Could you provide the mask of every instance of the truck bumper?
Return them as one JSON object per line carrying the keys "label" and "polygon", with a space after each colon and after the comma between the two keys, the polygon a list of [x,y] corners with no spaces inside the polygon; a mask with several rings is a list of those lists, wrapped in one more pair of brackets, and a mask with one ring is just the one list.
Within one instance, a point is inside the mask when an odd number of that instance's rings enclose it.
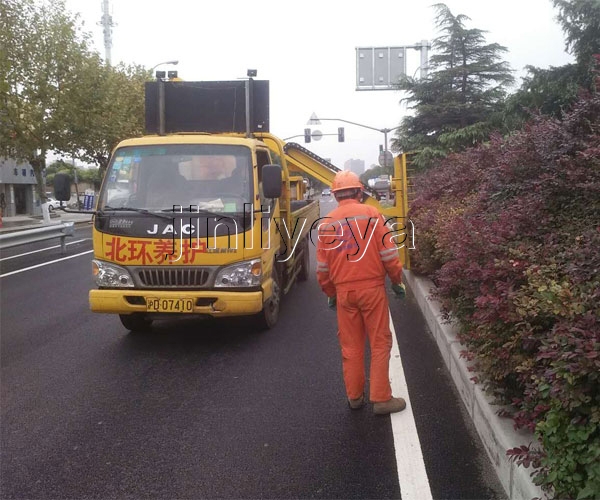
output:
{"label": "truck bumper", "polygon": [[90,291],[89,296],[90,307],[93,312],[122,314],[139,313],[155,314],[147,309],[148,299],[193,299],[193,309],[184,313],[176,312],[172,314],[197,314],[221,317],[247,315],[260,312],[263,307],[263,291],[241,292],[213,291],[197,291],[191,292],[154,290],[108,290],[96,289]]}

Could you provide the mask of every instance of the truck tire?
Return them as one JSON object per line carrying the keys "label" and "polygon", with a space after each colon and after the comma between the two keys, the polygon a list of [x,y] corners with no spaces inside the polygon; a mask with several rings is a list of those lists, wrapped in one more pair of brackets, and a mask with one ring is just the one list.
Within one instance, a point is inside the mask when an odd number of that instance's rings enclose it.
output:
{"label": "truck tire", "polygon": [[300,270],[297,277],[298,281],[303,282],[308,280],[310,271],[310,257],[309,250],[308,237],[307,236],[302,244],[301,252],[302,256],[301,257]]}
{"label": "truck tire", "polygon": [[152,322],[152,320],[148,318],[144,315],[140,313],[134,313],[132,314],[120,314],[119,317],[121,322],[123,326],[129,330],[134,333],[139,332],[144,332],[150,330]]}
{"label": "truck tire", "polygon": [[272,294],[269,300],[264,303],[262,311],[255,316],[255,325],[260,330],[266,330],[272,328],[277,322],[279,314],[282,295],[281,279],[276,266],[274,264],[272,272],[273,285],[272,290]]}

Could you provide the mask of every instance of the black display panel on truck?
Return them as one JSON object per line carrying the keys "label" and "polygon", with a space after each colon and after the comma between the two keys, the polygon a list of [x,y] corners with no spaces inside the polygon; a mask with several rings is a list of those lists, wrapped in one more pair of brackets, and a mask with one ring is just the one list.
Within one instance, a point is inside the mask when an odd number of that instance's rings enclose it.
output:
{"label": "black display panel on truck", "polygon": [[250,87],[250,101],[246,102],[247,81],[217,81],[197,82],[175,81],[157,81],[147,82],[145,88],[145,121],[146,133],[151,134],[160,133],[159,121],[159,86],[164,85],[164,133],[198,132],[217,133],[247,133],[246,110],[249,105],[250,117],[250,132],[269,132],[269,81],[252,79]]}

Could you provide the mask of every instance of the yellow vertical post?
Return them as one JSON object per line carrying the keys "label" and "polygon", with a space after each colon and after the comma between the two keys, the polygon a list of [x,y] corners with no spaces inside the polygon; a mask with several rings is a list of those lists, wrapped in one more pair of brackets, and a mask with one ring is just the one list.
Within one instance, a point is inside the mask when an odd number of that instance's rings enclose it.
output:
{"label": "yellow vertical post", "polygon": [[395,199],[394,203],[395,211],[398,215],[397,220],[398,227],[396,229],[404,228],[405,234],[405,238],[403,244],[399,250],[400,258],[405,269],[410,269],[409,248],[411,246],[412,228],[409,227],[408,215],[408,209],[407,174],[406,169],[407,165],[406,158],[406,154],[402,153],[394,158],[394,175],[392,179],[392,183]]}

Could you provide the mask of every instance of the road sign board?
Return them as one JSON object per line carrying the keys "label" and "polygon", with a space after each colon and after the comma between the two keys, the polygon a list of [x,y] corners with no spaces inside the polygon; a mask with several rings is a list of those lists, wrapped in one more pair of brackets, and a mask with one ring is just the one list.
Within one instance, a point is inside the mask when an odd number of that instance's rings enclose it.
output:
{"label": "road sign board", "polygon": [[397,84],[406,73],[406,47],[400,46],[396,47],[362,47],[356,48],[356,76],[357,80],[356,85],[356,90],[380,90],[384,89],[389,90],[395,89]]}

